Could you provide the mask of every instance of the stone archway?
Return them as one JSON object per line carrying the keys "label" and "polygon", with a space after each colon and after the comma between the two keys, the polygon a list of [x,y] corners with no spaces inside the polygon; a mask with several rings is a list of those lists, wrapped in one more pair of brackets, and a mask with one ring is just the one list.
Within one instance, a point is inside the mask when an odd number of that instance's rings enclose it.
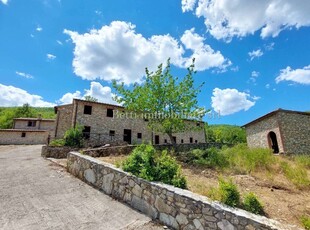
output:
{"label": "stone archway", "polygon": [[279,153],[279,149],[276,133],[272,131],[268,133],[268,140],[270,148],[274,151],[272,152],[276,154]]}

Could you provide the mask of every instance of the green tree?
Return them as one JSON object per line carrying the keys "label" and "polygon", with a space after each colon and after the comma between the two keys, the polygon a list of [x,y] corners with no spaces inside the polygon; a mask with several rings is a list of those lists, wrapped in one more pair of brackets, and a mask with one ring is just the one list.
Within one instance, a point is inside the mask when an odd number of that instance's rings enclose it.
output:
{"label": "green tree", "polygon": [[23,107],[18,107],[15,113],[15,118],[22,117],[26,117],[30,118],[32,117],[36,117],[36,115],[32,107],[27,103],[22,106]]}
{"label": "green tree", "polygon": [[205,128],[206,138],[207,142],[213,142],[223,144],[227,144],[234,145],[240,143],[245,143],[246,141],[246,136],[245,129],[242,128],[238,126],[230,125],[207,125],[206,123]]}
{"label": "green tree", "polygon": [[135,112],[144,115],[149,120],[148,125],[153,131],[165,133],[169,136],[171,143],[175,143],[173,137],[173,133],[180,132],[194,128],[187,125],[184,119],[184,115],[191,115],[192,118],[201,119],[207,111],[203,108],[199,107],[197,103],[197,96],[203,84],[195,88],[193,76],[195,72],[194,69],[194,60],[188,69],[188,72],[184,78],[180,80],[176,77],[171,76],[170,60],[168,59],[166,67],[160,64],[156,72],[150,72],[146,67],[146,78],[144,84],[139,85],[135,83],[132,89],[126,89],[124,83],[118,84],[113,80],[113,86],[121,96],[116,96],[115,100],[120,103],[129,111]]}
{"label": "green tree", "polygon": [[89,95],[88,95],[83,98],[87,101],[95,102],[98,102],[98,99]]}

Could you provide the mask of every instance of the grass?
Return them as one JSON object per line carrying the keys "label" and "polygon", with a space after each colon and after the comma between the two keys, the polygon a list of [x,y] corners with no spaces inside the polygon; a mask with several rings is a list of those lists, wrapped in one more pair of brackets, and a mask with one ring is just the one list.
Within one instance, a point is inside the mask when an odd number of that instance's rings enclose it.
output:
{"label": "grass", "polygon": [[305,155],[297,155],[293,156],[293,159],[296,163],[305,168],[310,169],[310,155],[303,154]]}
{"label": "grass", "polygon": [[280,162],[280,166],[283,171],[285,176],[296,186],[300,189],[309,187],[310,185],[310,181],[308,177],[307,170],[304,168],[297,165],[293,166],[289,163],[285,161],[281,161],[283,162]]}
{"label": "grass", "polygon": [[310,230],[310,217],[308,216],[302,216],[301,218],[301,222],[304,227],[306,230]]}

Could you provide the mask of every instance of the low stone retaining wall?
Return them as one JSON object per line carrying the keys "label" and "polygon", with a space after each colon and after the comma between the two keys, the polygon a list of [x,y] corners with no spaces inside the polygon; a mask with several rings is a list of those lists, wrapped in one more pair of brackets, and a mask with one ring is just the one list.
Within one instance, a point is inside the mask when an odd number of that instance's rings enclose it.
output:
{"label": "low stone retaining wall", "polygon": [[127,155],[137,146],[130,145],[126,145],[128,146],[118,146],[102,147],[98,148],[90,149],[83,150],[83,154],[88,155],[94,157],[114,156],[123,155]]}
{"label": "low stone retaining wall", "polygon": [[174,149],[175,152],[187,152],[194,149],[207,149],[213,147],[220,148],[224,145],[223,144],[215,143],[185,143],[183,144],[178,144],[174,145],[168,144],[154,145],[154,149],[155,148],[158,150],[166,150],[164,149],[170,150]]}
{"label": "low stone retaining wall", "polygon": [[175,187],[159,183],[149,182],[131,175],[109,164],[76,152],[69,152],[68,157],[67,166],[70,173],[107,194],[127,204],[154,219],[158,219],[164,224],[175,229],[196,229],[200,230],[207,229],[237,230],[242,229],[259,229],[263,230],[276,229],[298,229],[298,228],[283,225],[273,220],[258,216],[239,209],[234,209],[216,202],[211,201],[206,197],[195,194],[187,190],[183,190]]}
{"label": "low stone retaining wall", "polygon": [[41,156],[47,158],[54,158],[58,159],[67,158],[67,154],[71,151],[76,151],[79,149],[65,146],[60,147],[46,146],[42,146],[41,152]]}

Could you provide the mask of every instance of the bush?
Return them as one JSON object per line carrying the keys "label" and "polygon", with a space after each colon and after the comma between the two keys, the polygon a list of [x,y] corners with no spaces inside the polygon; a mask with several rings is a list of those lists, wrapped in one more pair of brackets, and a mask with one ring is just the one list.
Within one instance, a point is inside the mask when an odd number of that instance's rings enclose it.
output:
{"label": "bush", "polygon": [[65,142],[65,146],[76,147],[82,147],[83,145],[83,137],[82,126],[76,125],[76,127],[68,129],[65,133],[64,138]]}
{"label": "bush", "polygon": [[66,145],[65,144],[65,140],[63,139],[56,139],[52,140],[49,144],[49,146],[58,147]]}
{"label": "bush", "polygon": [[255,214],[263,215],[264,213],[263,206],[254,193],[250,192],[244,198],[243,204],[243,208],[247,211],[251,212]]}
{"label": "bush", "polygon": [[225,180],[220,178],[219,181],[219,193],[220,201],[223,203],[232,207],[239,207],[240,205],[240,194],[237,187],[232,181],[231,179],[229,180]]}
{"label": "bush", "polygon": [[301,221],[303,225],[306,230],[310,230],[310,217],[304,216],[302,216],[301,219]]}
{"label": "bush", "polygon": [[210,168],[217,168],[221,169],[226,167],[228,164],[228,162],[225,157],[220,151],[219,149],[213,147],[205,150],[197,149],[196,149],[189,151],[186,155],[186,162],[189,163],[193,164],[204,165]]}
{"label": "bush", "polygon": [[150,181],[160,181],[164,183],[176,186],[176,187],[185,188],[187,187],[187,185],[185,177],[181,175],[181,169],[179,164],[177,164],[176,160],[167,153],[167,150],[160,153],[157,153],[153,147],[154,146],[142,144],[134,149],[128,158],[123,162],[122,166],[123,170],[131,173],[137,176]]}
{"label": "bush", "polygon": [[273,155],[269,149],[264,149],[258,148],[254,149],[250,149],[244,144],[240,144],[228,149],[223,150],[223,154],[226,156],[229,163],[230,168],[239,173],[250,173],[254,171],[261,170],[270,170],[272,166],[275,161],[275,159]]}

